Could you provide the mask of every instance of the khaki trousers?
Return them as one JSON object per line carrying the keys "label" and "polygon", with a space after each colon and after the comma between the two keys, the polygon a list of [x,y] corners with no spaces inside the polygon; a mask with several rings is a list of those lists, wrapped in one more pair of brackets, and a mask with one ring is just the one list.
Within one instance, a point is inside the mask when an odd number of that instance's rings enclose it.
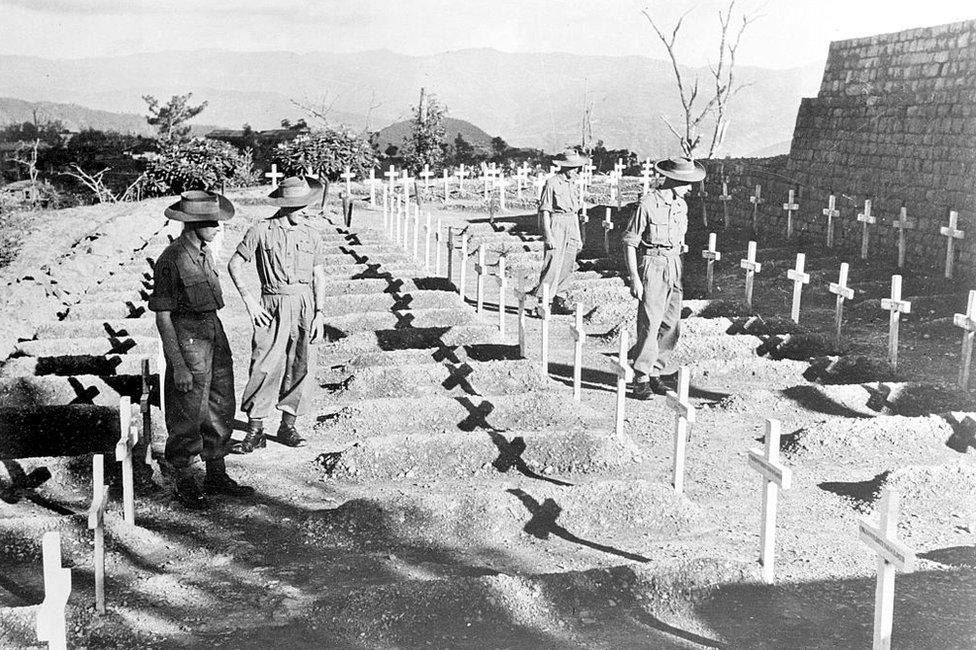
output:
{"label": "khaki trousers", "polygon": [[638,305],[637,320],[637,338],[629,353],[635,373],[655,377],[665,374],[673,352],[677,345],[680,335],[680,321],[683,294],[682,283],[682,259],[676,255],[646,255],[642,257],[639,268],[640,276],[643,286],[643,297]]}

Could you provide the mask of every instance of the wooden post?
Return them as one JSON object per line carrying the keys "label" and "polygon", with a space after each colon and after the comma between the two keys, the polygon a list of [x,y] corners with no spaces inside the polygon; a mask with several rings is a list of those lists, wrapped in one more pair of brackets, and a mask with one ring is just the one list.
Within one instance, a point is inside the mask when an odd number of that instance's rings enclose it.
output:
{"label": "wooden post", "polygon": [[914,228],[914,222],[909,219],[907,215],[907,209],[903,204],[900,210],[900,214],[898,219],[894,221],[893,225],[898,231],[898,268],[904,268],[906,253],[906,237],[905,230]]}
{"label": "wooden post", "polygon": [[602,223],[604,231],[604,245],[606,256],[610,257],[610,233],[614,228],[614,224],[611,217],[612,213],[610,207],[607,207],[605,213],[605,217]]}
{"label": "wooden post", "polygon": [[459,298],[462,305],[465,301],[465,297],[467,273],[468,239],[466,232],[459,233],[461,237],[460,254],[459,287]]}
{"label": "wooden post", "polygon": [[455,174],[457,176],[459,185],[459,195],[463,194],[464,188],[464,178],[470,175],[470,172],[466,172],[464,164],[460,164],[459,169]]}
{"label": "wooden post", "polygon": [[65,610],[71,591],[71,570],[62,567],[61,556],[61,541],[60,532],[50,531],[43,534],[42,541],[44,585],[44,599],[38,609],[35,625],[38,641],[47,642],[49,650],[67,650],[67,633],[65,617]]}
{"label": "wooden post", "polygon": [[430,179],[434,174],[429,168],[429,164],[425,164],[423,171],[419,175],[423,178],[424,182],[424,188],[425,192],[429,191],[430,183]]}
{"label": "wooden post", "polygon": [[620,342],[617,361],[614,365],[617,381],[615,420],[615,434],[621,438],[624,433],[625,408],[627,384],[633,380],[634,373],[628,359],[629,337],[626,328],[622,327],[620,334]]}
{"label": "wooden post", "polygon": [[506,200],[506,188],[508,183],[503,174],[500,174],[496,180],[495,178],[494,184],[499,190],[499,209],[503,212],[507,211]]}
{"label": "wooden post", "polygon": [[93,454],[92,489],[92,501],[88,513],[88,528],[94,531],[94,571],[96,611],[100,614],[105,614],[105,558],[104,535],[104,515],[108,499],[108,490],[104,482],[104,454]]}
{"label": "wooden post", "polygon": [[382,205],[384,224],[384,229],[386,234],[389,239],[392,239],[392,228],[390,216],[390,206],[388,186],[384,185],[383,184]]}
{"label": "wooden post", "polygon": [[786,234],[787,240],[792,240],[793,236],[793,212],[799,209],[799,205],[795,203],[795,193],[793,189],[788,190],[788,198],[787,202],[783,204],[783,208],[787,213],[787,225]]}
{"label": "wooden post", "polygon": [[420,221],[420,206],[415,204],[413,212],[413,224],[414,228],[413,232],[412,249],[412,255],[415,260],[419,259],[419,243]]}
{"label": "wooden post", "polygon": [[945,266],[945,278],[949,279],[953,279],[954,260],[954,240],[965,238],[965,232],[957,228],[958,224],[958,213],[955,211],[950,211],[949,216],[949,224],[940,228],[940,233],[947,238],[947,248]]}
{"label": "wooden post", "polygon": [[527,350],[526,327],[527,315],[525,305],[527,292],[522,290],[520,287],[516,287],[515,291],[518,301],[518,342],[521,359],[527,359]]}
{"label": "wooden post", "polygon": [[587,225],[590,221],[588,211],[584,205],[579,218],[580,234],[581,234],[582,244],[585,248],[587,241]]}
{"label": "wooden post", "polygon": [[400,196],[393,193],[393,210],[391,217],[394,222],[394,232],[393,241],[398,246],[401,238]]}
{"label": "wooden post", "polygon": [[686,366],[680,366],[678,374],[677,392],[668,391],[666,399],[667,403],[675,412],[675,429],[672,483],[675,490],[679,495],[683,493],[686,447],[689,436],[689,425],[695,421],[695,411],[689,399],[690,372]]}
{"label": "wooden post", "polygon": [[840,265],[838,282],[829,284],[829,292],[836,295],[835,319],[835,342],[839,346],[841,342],[844,303],[845,299],[852,299],[855,291],[847,286],[849,265],[845,262]]}
{"label": "wooden post", "polygon": [[702,251],[702,256],[706,261],[706,294],[711,294],[713,290],[714,278],[714,263],[721,259],[721,253],[717,251],[717,237],[716,233],[709,233],[708,249]]}
{"label": "wooden post", "polygon": [[758,233],[758,205],[763,202],[761,194],[761,185],[757,184],[755,190],[755,194],[750,197],[750,201],[753,205],[752,216],[752,229],[753,233]]}
{"label": "wooden post", "polygon": [[870,234],[868,226],[876,223],[876,217],[871,214],[871,210],[872,204],[870,200],[865,200],[863,212],[859,213],[856,218],[862,225],[861,259],[866,260],[868,255]]}
{"label": "wooden post", "polygon": [[826,245],[828,248],[832,248],[834,244],[834,218],[840,216],[840,211],[836,209],[836,196],[830,193],[828,200],[828,207],[822,210],[822,214],[827,217],[826,238]]}
{"label": "wooden post", "polygon": [[751,310],[753,303],[754,275],[761,272],[761,263],[756,262],[756,241],[749,241],[747,248],[747,258],[740,260],[740,268],[746,270],[745,279],[745,302]]}
{"label": "wooden post", "polygon": [[503,254],[498,257],[498,271],[497,280],[499,287],[498,309],[499,317],[499,335],[503,340],[506,335],[506,313],[507,285],[506,256]]}
{"label": "wooden post", "polygon": [[799,323],[799,317],[801,300],[802,286],[810,282],[810,275],[804,272],[805,262],[805,254],[799,252],[796,257],[796,267],[787,271],[787,275],[788,279],[792,280],[794,285],[793,290],[791,313],[791,318],[795,323]]}
{"label": "wooden post", "polygon": [[284,177],[284,174],[277,171],[277,165],[272,163],[270,172],[263,175],[271,180],[272,190],[277,189],[278,185],[278,179]]}
{"label": "wooden post", "polygon": [[889,330],[889,363],[892,371],[897,373],[899,327],[901,313],[911,313],[911,301],[901,300],[902,277],[898,275],[893,275],[891,285],[891,297],[887,299],[881,299],[881,308],[890,311]]}
{"label": "wooden post", "polygon": [[430,259],[431,237],[431,214],[429,210],[426,213],[426,218],[424,230],[424,270],[429,276],[430,272]]}
{"label": "wooden post", "polygon": [[573,390],[574,399],[578,402],[581,400],[581,381],[582,359],[583,341],[585,337],[585,332],[583,328],[583,312],[581,302],[575,303],[575,315],[574,322],[570,329],[572,337],[574,341],[574,357]]}
{"label": "wooden post", "polygon": [[443,237],[442,222],[441,218],[437,218],[437,222],[435,236],[435,276],[439,276],[441,272],[441,266],[443,242]]}
{"label": "wooden post", "polygon": [[443,181],[444,203],[448,202],[449,198],[449,177],[448,170],[445,168],[443,171]]}
{"label": "wooden post", "polygon": [[475,264],[474,269],[477,276],[476,299],[476,312],[479,317],[483,316],[484,294],[484,284],[485,274],[487,271],[485,263],[485,254],[484,243],[478,246],[478,258]]}
{"label": "wooden post", "polygon": [[959,389],[968,390],[972,355],[974,344],[974,334],[976,334],[976,290],[970,290],[965,314],[954,314],[954,325],[963,329],[963,334],[958,381]]}
{"label": "wooden post", "polygon": [[370,176],[369,179],[370,201],[371,208],[376,208],[376,197],[375,184],[376,180],[375,175],[375,170],[371,167],[369,171]]}
{"label": "wooden post", "polygon": [[859,538],[877,554],[877,574],[874,617],[873,650],[890,650],[891,644],[894,601],[894,585],[896,569],[905,572],[913,572],[916,560],[914,552],[897,540],[897,530],[899,495],[894,490],[884,490],[879,506],[879,523],[877,527],[865,520],[861,520],[859,526]]}
{"label": "wooden post", "polygon": [[791,482],[791,470],[783,465],[779,459],[780,436],[781,432],[779,420],[767,418],[764,451],[751,450],[748,455],[748,466],[761,474],[764,495],[761,528],[760,561],[762,565],[762,578],[765,583],[772,585],[775,581],[775,527],[778,491],[780,488],[789,490]]}
{"label": "wooden post", "polygon": [[723,179],[722,184],[722,193],[718,198],[722,203],[723,211],[724,229],[728,230],[730,226],[730,219],[728,209],[728,202],[731,201],[732,197],[728,190],[727,181]]}
{"label": "wooden post", "polygon": [[451,226],[447,226],[447,237],[448,241],[447,246],[447,279],[451,282],[453,282],[454,276],[454,228]]}
{"label": "wooden post", "polygon": [[544,374],[548,374],[549,346],[549,337],[551,314],[551,298],[549,285],[543,284],[541,290],[541,300],[538,311],[542,321],[541,328],[541,367]]}
{"label": "wooden post", "polygon": [[[164,427],[166,426],[166,353],[163,349],[163,340],[159,338],[156,342],[156,376],[159,383],[159,417],[162,422]],[[148,442],[152,442],[152,428],[145,433],[150,437]]]}
{"label": "wooden post", "polygon": [[696,196],[701,201],[702,219],[702,223],[705,228],[709,226],[708,220],[706,200],[708,195],[705,186],[704,180],[699,183],[699,190]]}
{"label": "wooden post", "polygon": [[116,461],[122,464],[123,513],[125,522],[130,525],[135,525],[134,492],[134,487],[132,457],[132,451],[139,438],[138,425],[132,421],[132,409],[129,396],[120,397],[119,413],[120,419],[120,439],[115,448]]}

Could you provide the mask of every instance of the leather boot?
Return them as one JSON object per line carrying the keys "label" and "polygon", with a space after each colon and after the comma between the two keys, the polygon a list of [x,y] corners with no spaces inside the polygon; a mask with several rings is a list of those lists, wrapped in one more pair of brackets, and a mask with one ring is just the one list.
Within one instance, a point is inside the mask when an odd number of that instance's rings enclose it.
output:
{"label": "leather boot", "polygon": [[257,449],[266,447],[266,437],[263,428],[263,420],[252,420],[248,421],[248,427],[245,437],[240,441],[232,443],[229,452],[236,454],[248,454]]}
{"label": "leather boot", "polygon": [[254,495],[255,491],[253,487],[241,485],[229,476],[226,472],[226,466],[223,458],[211,459],[206,461],[206,477],[203,484],[203,488],[207,493],[242,497]]}
{"label": "leather boot", "polygon": [[185,507],[192,510],[202,510],[208,507],[207,501],[199,485],[189,469],[181,469],[177,471],[175,478],[175,488],[174,495],[175,499]]}
{"label": "leather boot", "polygon": [[307,446],[307,442],[298,432],[295,426],[296,416],[289,413],[283,413],[281,422],[277,434],[277,439],[279,443],[289,447],[302,447]]}

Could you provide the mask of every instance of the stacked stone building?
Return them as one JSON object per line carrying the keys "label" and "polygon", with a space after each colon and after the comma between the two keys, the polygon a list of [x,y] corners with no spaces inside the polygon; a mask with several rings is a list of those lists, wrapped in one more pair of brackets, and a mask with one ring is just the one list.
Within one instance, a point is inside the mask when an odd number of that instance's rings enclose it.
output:
{"label": "stacked stone building", "polygon": [[976,262],[976,20],[847,40],[832,43],[818,96],[802,99],[788,158],[726,162],[726,172],[739,195],[730,203],[739,219],[752,211],[748,199],[757,183],[762,185],[764,222],[780,229],[785,216],[781,208],[789,189],[795,189],[801,207],[799,219],[801,234],[820,237],[824,231],[827,219],[821,215],[831,193],[837,196],[841,242],[853,247],[859,242],[860,224],[854,220],[868,198],[878,219],[871,248],[879,255],[894,255],[897,232],[892,225],[903,205],[915,227],[907,233],[908,265],[939,265],[945,256],[946,240],[939,228],[948,224],[949,211],[956,211],[966,238],[958,242],[958,268],[971,278]]}

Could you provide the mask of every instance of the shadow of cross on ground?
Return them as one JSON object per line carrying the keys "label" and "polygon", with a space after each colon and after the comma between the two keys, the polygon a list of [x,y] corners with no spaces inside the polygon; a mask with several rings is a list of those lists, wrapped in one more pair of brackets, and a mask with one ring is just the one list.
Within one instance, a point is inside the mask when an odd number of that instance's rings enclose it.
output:
{"label": "shadow of cross on ground", "polygon": [[68,404],[94,404],[94,398],[98,396],[100,392],[96,386],[92,386],[85,388],[78,378],[74,376],[68,376],[68,383],[77,395]]}
{"label": "shadow of cross on ground", "polygon": [[110,348],[111,354],[125,354],[137,345],[135,340],[129,337],[121,338],[114,336],[109,336]]}
{"label": "shadow of cross on ground", "polygon": [[510,469],[514,468],[526,477],[547,482],[561,486],[570,486],[574,484],[541,475],[530,469],[522,456],[527,447],[523,437],[517,435],[510,442],[501,433],[489,432],[491,439],[499,451],[499,456],[491,465],[501,473],[507,473]]}
{"label": "shadow of cross on ground", "polygon": [[580,538],[556,523],[562,510],[553,499],[548,498],[541,504],[524,491],[518,488],[512,488],[507,491],[520,499],[533,518],[522,528],[525,532],[541,540],[547,540],[550,534],[572,543],[580,545],[637,562],[650,562],[646,557]]}
{"label": "shadow of cross on ground", "polygon": [[862,384],[862,386],[869,395],[869,398],[866,406],[872,410],[878,412],[882,412],[885,408],[893,409],[894,405],[888,400],[891,393],[891,387],[879,382],[877,387],[873,387],[869,384]]}
{"label": "shadow of cross on ground", "polygon": [[459,386],[464,392],[473,395],[478,394],[468,379],[474,372],[473,368],[467,363],[463,363],[458,365],[445,365],[449,373],[449,377],[442,383],[442,387],[449,391]]}
{"label": "shadow of cross on ground", "polygon": [[475,406],[472,400],[467,397],[462,397],[457,399],[458,403],[462,405],[470,414],[456,426],[462,431],[470,432],[480,428],[490,431],[496,432],[501,431],[488,423],[487,416],[491,414],[495,407],[486,400],[480,406]]}

